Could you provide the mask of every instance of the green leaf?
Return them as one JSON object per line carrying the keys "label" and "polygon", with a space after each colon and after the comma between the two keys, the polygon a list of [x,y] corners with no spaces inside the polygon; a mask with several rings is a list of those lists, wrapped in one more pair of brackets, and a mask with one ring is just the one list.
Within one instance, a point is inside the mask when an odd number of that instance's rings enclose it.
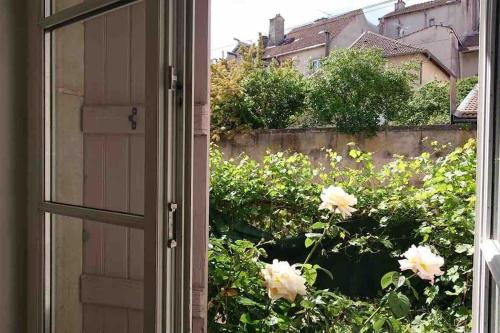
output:
{"label": "green leaf", "polygon": [[314,244],[315,242],[316,241],[310,238],[306,238],[305,241],[305,247],[308,248]]}
{"label": "green leaf", "polygon": [[307,233],[304,235],[308,238],[321,238],[323,235],[320,233]]}
{"label": "green leaf", "polygon": [[312,300],[307,299],[303,299],[300,303],[301,306],[306,309],[310,309],[314,307],[315,306],[314,302],[310,301]]}
{"label": "green leaf", "polygon": [[310,264],[306,264],[301,266],[302,268],[302,276],[305,278],[308,285],[311,286],[314,284],[317,278],[317,272],[316,267],[315,267]]}
{"label": "green leaf", "polygon": [[322,222],[315,222],[315,223],[311,225],[311,229],[314,230],[322,229],[326,227],[327,224],[326,224]]}
{"label": "green leaf", "polygon": [[405,283],[406,279],[405,276],[401,275],[400,275],[395,285],[397,289],[398,288],[400,287]]}
{"label": "green leaf", "polygon": [[332,280],[333,280],[333,276],[331,272],[328,270],[318,265],[314,265],[314,268],[323,272],[328,275],[328,277]]}
{"label": "green leaf", "polygon": [[382,289],[385,289],[389,287],[393,282],[393,275],[398,273],[393,271],[387,273],[382,277],[380,282],[381,284]]}
{"label": "green leaf", "polygon": [[375,322],[373,324],[373,328],[376,332],[380,331],[385,323],[386,319],[382,317],[375,320]]}
{"label": "green leaf", "polygon": [[397,293],[393,291],[389,295],[388,300],[388,304],[390,309],[394,315],[398,318],[402,318],[406,316],[409,312],[410,310],[410,302],[408,298],[403,294],[399,292]]}
{"label": "green leaf", "polygon": [[246,297],[241,297],[241,296],[237,298],[237,302],[242,305],[247,306],[256,306],[261,307],[261,304],[258,303],[254,301],[253,300]]}

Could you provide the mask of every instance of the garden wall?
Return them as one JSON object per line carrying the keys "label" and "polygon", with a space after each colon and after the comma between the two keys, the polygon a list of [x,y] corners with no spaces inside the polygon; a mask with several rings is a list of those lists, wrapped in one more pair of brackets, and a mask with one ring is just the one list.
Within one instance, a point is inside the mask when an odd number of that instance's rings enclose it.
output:
{"label": "garden wall", "polygon": [[217,143],[221,148],[227,158],[235,157],[244,152],[254,159],[260,160],[268,149],[274,152],[290,150],[308,155],[313,162],[325,162],[323,148],[330,148],[345,156],[349,150],[348,143],[354,142],[361,150],[373,152],[375,162],[378,166],[389,161],[394,154],[410,156],[417,156],[425,151],[429,151],[430,141],[437,141],[444,144],[449,142],[452,147],[463,145],[470,138],[476,138],[476,130],[474,125],[439,125],[437,126],[391,127],[386,130],[379,131],[375,136],[369,137],[358,135],[350,135],[339,133],[333,128],[295,129],[269,130],[258,130],[251,132],[237,134],[230,138],[223,138]]}

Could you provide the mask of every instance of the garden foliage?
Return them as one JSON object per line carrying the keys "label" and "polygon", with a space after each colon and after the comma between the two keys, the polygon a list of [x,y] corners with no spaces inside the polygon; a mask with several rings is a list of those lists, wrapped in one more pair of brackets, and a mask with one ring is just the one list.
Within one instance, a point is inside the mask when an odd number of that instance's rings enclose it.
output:
{"label": "garden foliage", "polygon": [[[223,132],[225,136],[245,129],[302,127],[335,126],[340,132],[372,134],[384,124],[397,125],[419,125],[448,124],[450,119],[449,106],[449,86],[447,82],[433,81],[419,87],[415,85],[415,67],[410,63],[399,66],[391,66],[378,49],[343,49],[333,50],[328,57],[322,59],[319,69],[307,77],[297,70],[292,60],[284,60],[280,63],[263,59],[263,45],[257,44],[240,48],[238,60],[221,59],[211,65],[211,87],[212,133],[216,140]],[[457,102],[460,103],[477,81],[477,76],[457,81]]]}
{"label": "garden foliage", "polygon": [[[449,147],[429,142],[429,151],[413,159],[395,155],[390,163],[375,167],[371,153],[363,152],[351,145],[348,158],[343,159],[335,152],[326,150],[329,165],[313,165],[308,157],[301,154],[269,153],[259,163],[246,156],[227,161],[214,145],[211,151],[209,285],[209,327],[211,332],[469,332],[471,323],[471,300],[475,181],[475,143],[471,141],[445,155]],[[282,299],[270,302],[260,273],[265,264],[274,259],[285,260],[298,266],[307,283],[308,293],[298,297],[292,302]],[[425,245],[444,258],[443,275],[437,277],[434,285],[398,271],[398,259],[412,244]],[[357,198],[356,209],[352,216],[345,219],[318,209],[322,190],[332,185],[340,187]]]}

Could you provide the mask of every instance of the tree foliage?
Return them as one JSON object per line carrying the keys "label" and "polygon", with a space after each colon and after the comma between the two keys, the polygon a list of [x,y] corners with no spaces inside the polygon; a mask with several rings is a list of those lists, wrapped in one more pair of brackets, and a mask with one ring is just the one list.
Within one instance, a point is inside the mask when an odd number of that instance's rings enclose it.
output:
{"label": "tree foliage", "polygon": [[[400,125],[427,125],[448,124],[450,121],[450,108],[449,83],[441,81],[431,81],[415,90],[412,97],[409,102],[407,107],[396,120],[393,124]],[[467,95],[478,82],[477,76],[457,80],[456,89],[456,95],[457,107],[464,100]]]}
{"label": "tree foliage", "polygon": [[259,46],[253,45],[249,47],[240,47],[241,60],[232,60],[222,59],[217,61],[211,65],[211,122],[212,130],[216,136],[222,131],[230,131],[247,126],[253,122],[253,115],[247,113],[248,109],[245,106],[245,94],[242,86],[242,82],[252,71],[265,68],[261,58],[262,50]]}
{"label": "tree foliage", "polygon": [[303,76],[295,67],[292,61],[287,61],[280,65],[274,61],[268,67],[262,68],[258,68],[250,72],[248,76],[243,79],[242,86],[244,97],[244,106],[247,110],[247,114],[252,114],[252,122],[250,125],[254,128],[284,128],[288,127],[293,116],[303,111],[305,107],[305,100],[307,89],[306,82]]}
{"label": "tree foliage", "polygon": [[[351,134],[360,133],[371,135],[383,124],[406,125],[428,125],[449,123],[449,86],[448,82],[432,81],[418,88],[414,84],[414,68],[409,64],[398,66],[390,66],[379,50],[369,49],[349,49],[335,50],[326,58],[322,60],[321,65],[311,76],[306,77],[297,70],[292,60],[279,62],[263,60],[263,45],[257,44],[249,46],[242,46],[239,51],[240,57],[236,60],[221,59],[211,65],[211,82],[212,132],[215,139],[222,133],[229,135],[233,132],[247,129],[270,128],[335,126],[338,131]],[[461,102],[477,82],[477,76],[457,81],[457,103]]]}
{"label": "tree foliage", "polygon": [[404,108],[411,95],[411,84],[412,78],[409,72],[400,67],[390,67],[380,51],[371,49],[352,49],[350,50],[335,50],[326,58],[322,62],[320,67],[311,78],[308,102],[312,111],[323,124],[335,125],[339,131],[347,133],[359,133],[374,134],[382,121],[392,121]]}
{"label": "tree foliage", "polygon": [[292,116],[302,111],[304,107],[307,85],[303,76],[295,67],[291,61],[286,61],[280,64],[274,61],[268,64],[264,63],[262,56],[263,50],[261,44],[240,47],[240,58],[232,60],[222,59],[217,61],[211,65],[211,85],[212,129],[214,134],[247,128],[284,128],[288,126]]}
{"label": "tree foliage", "polygon": [[401,112],[395,123],[402,125],[421,125],[444,124],[449,123],[450,119],[449,103],[449,85],[447,82],[439,81],[432,81],[416,89],[405,110]]}

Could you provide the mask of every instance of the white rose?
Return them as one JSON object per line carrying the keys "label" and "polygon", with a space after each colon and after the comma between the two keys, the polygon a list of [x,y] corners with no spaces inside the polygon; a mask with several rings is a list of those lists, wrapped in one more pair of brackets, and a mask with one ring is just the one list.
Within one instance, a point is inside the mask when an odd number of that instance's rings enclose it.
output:
{"label": "white rose", "polygon": [[407,270],[411,270],[418,275],[421,279],[428,280],[433,284],[435,276],[439,276],[445,273],[439,269],[444,265],[444,259],[441,257],[433,253],[428,246],[418,246],[412,245],[403,255],[406,259],[399,260],[400,268],[402,271]]}
{"label": "white rose", "polygon": [[322,202],[319,207],[320,210],[325,209],[329,210],[332,212],[341,214],[343,218],[351,216],[351,214],[357,210],[351,206],[357,205],[357,200],[354,196],[347,193],[340,187],[331,186],[322,190],[321,197]]}
{"label": "white rose", "polygon": [[284,298],[292,302],[296,299],[297,294],[302,295],[306,295],[306,285],[305,287],[306,280],[302,277],[300,273],[296,268],[285,261],[279,261],[275,259],[272,264],[266,264],[265,268],[261,270],[261,274],[264,280],[268,295],[272,300],[276,300],[280,298]]}

